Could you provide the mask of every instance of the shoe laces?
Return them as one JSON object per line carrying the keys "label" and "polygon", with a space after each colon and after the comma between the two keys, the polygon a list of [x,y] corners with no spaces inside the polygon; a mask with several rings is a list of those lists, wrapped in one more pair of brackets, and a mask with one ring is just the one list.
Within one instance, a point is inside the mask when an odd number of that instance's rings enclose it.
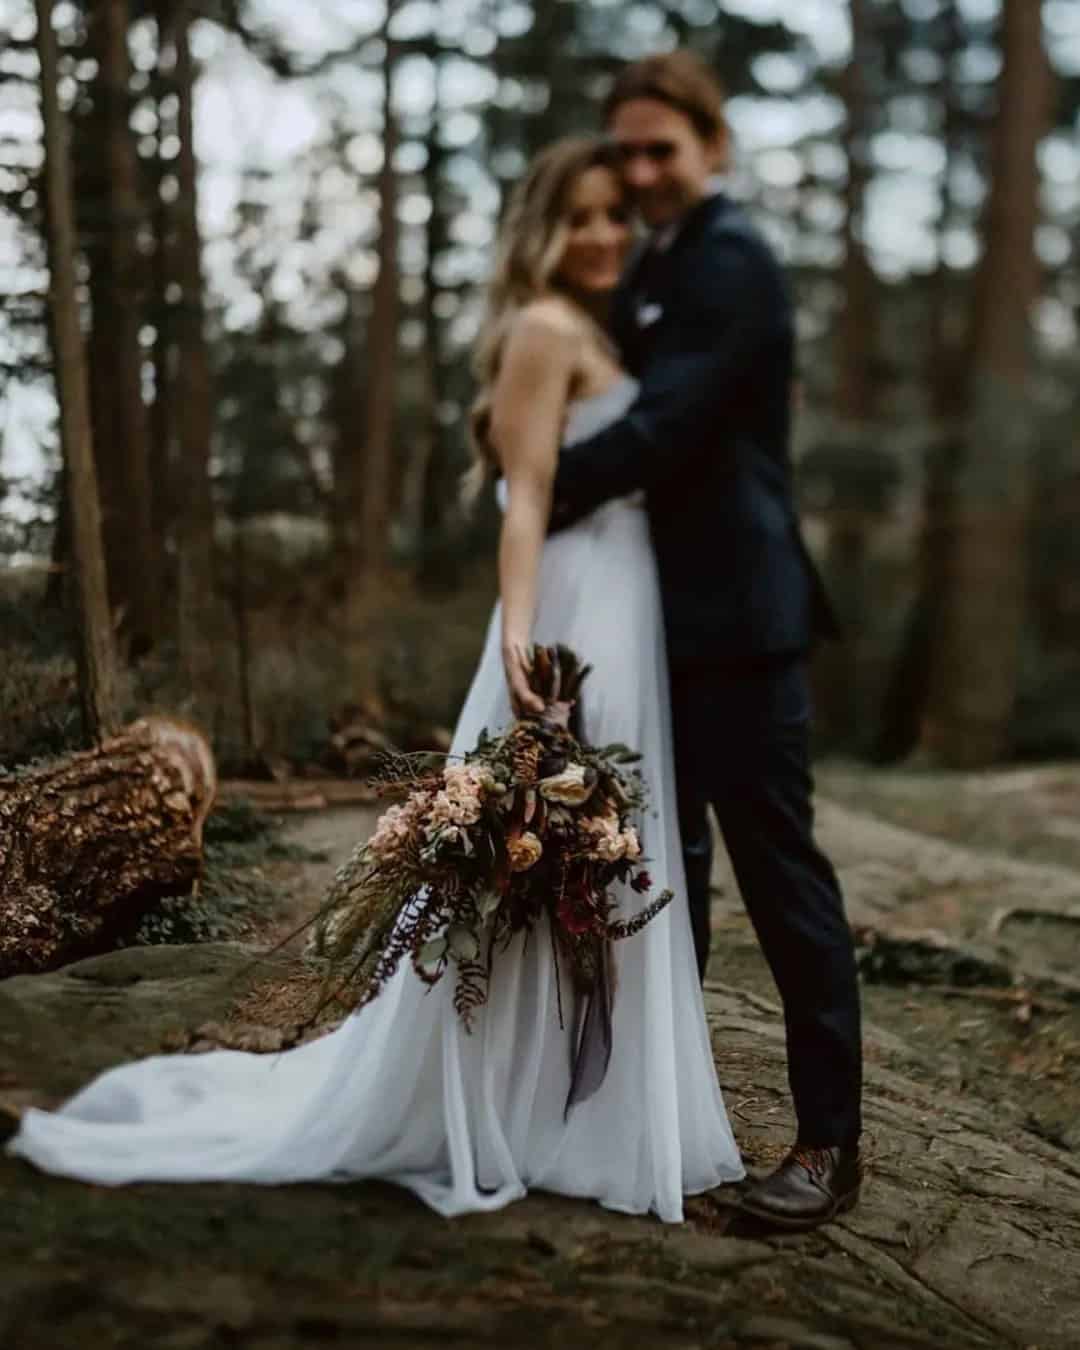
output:
{"label": "shoe laces", "polygon": [[790,1157],[814,1177],[822,1177],[828,1173],[832,1160],[830,1151],[824,1148],[800,1145],[796,1145],[792,1150]]}

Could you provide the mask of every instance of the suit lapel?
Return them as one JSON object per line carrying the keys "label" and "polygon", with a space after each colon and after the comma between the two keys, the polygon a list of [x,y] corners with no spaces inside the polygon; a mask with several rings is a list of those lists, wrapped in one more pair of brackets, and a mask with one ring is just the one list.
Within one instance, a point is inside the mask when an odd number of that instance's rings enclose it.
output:
{"label": "suit lapel", "polygon": [[713,220],[733,205],[722,192],[710,195],[691,209],[667,249],[657,250],[648,240],[639,245],[630,258],[614,299],[612,314],[612,329],[616,342],[631,373],[638,374],[645,356],[668,311],[673,279],[683,258]]}
{"label": "suit lapel", "polygon": [[636,335],[635,310],[635,300],[642,261],[648,245],[646,241],[642,241],[634,249],[627,263],[613,299],[611,318],[612,333],[619,349],[628,357],[631,353]]}
{"label": "suit lapel", "polygon": [[[694,207],[684,219],[675,237],[667,247],[661,250],[648,245],[639,252],[627,273],[624,289],[630,303],[629,321],[633,335],[631,346],[639,364],[654,335],[668,315],[672,296],[672,282],[686,254],[719,213],[728,209],[730,202],[723,194],[712,194]],[[625,312],[621,322],[627,323]]]}
{"label": "suit lapel", "polygon": [[636,374],[638,370],[638,332],[635,316],[640,272],[643,258],[648,246],[647,241],[642,241],[634,249],[627,263],[613,299],[610,319],[612,335],[622,357],[623,362],[630,373]]}

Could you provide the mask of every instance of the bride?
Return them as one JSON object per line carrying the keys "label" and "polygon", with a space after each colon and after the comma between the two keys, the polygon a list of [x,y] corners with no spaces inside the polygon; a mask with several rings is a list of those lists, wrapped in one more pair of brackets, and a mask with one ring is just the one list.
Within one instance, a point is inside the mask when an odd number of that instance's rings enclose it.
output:
{"label": "bride", "polygon": [[[560,1027],[550,939],[543,928],[514,942],[496,961],[488,1000],[469,1034],[452,1011],[452,979],[426,990],[406,961],[378,998],[322,1038],[274,1056],[228,1051],[149,1058],[107,1070],[54,1113],[30,1109],[7,1148],[45,1170],[108,1186],[139,1181],[244,1181],[264,1184],[377,1177],[404,1185],[444,1216],[500,1208],[533,1187],[596,1200],[611,1209],[681,1221],[684,1197],[743,1177],[716,1076],[692,944],[676,818],[665,647],[658,586],[645,511],[636,498],[612,501],[570,529],[546,539],[557,452],[619,417],[633,400],[637,384],[620,369],[601,322],[630,244],[626,205],[611,151],[598,141],[573,138],[542,152],[514,195],[504,226],[477,358],[482,389],[474,413],[478,479],[495,470],[504,514],[499,554],[500,597],[454,739],[453,755],[472,749],[482,728],[496,729],[538,703],[525,681],[530,644],[564,642],[594,667],[581,695],[584,732],[593,743],[625,742],[641,750],[651,809],[640,825],[655,891],[671,886],[677,899],[635,937],[616,944],[612,1054],[600,1087],[565,1111],[573,1048],[571,1026]],[[626,887],[616,897],[622,918],[644,903]]]}

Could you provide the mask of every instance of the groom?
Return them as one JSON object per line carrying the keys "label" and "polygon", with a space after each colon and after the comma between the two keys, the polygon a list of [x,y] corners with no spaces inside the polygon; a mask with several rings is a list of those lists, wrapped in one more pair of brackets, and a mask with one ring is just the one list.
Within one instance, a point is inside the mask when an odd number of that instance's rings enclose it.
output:
{"label": "groom", "polygon": [[662,589],[670,660],[680,818],[696,954],[702,980],[709,952],[711,844],[705,809],[713,806],[744,900],[784,1003],[791,1088],[798,1122],[798,1141],[779,1168],[742,1197],[745,1210],[783,1229],[808,1229],[855,1205],[860,1187],[861,1034],[853,945],[834,871],[813,840],[806,657],[815,637],[836,631],[828,603],[801,539],[792,502],[789,421],[793,368],[793,314],[780,266],[741,210],[717,188],[729,149],[721,89],[710,71],[688,51],[652,57],[623,68],[606,103],[606,117],[627,188],[652,237],[627,274],[614,301],[613,328],[624,362],[641,383],[639,398],[623,418],[559,458],[553,519],[556,529],[611,499],[645,488]]}

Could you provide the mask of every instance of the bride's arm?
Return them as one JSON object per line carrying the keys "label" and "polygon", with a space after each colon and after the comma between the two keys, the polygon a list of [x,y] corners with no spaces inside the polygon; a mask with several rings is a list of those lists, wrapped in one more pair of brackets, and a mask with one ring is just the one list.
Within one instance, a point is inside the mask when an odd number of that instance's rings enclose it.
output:
{"label": "bride's arm", "polygon": [[552,488],[563,421],[574,367],[575,344],[565,326],[542,312],[527,311],[518,320],[508,340],[493,395],[491,435],[507,483],[508,499],[499,543],[499,581],[502,610],[502,654],[512,703],[516,714],[543,711],[543,702],[527,687],[528,657],[536,605],[539,566],[551,508]]}

